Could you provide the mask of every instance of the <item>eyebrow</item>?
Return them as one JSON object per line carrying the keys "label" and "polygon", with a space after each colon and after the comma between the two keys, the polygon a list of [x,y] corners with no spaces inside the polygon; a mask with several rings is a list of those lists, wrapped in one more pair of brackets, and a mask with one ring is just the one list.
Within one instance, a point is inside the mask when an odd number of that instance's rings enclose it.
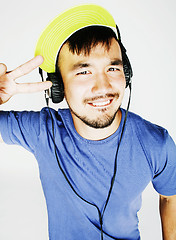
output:
{"label": "eyebrow", "polygon": [[122,60],[117,58],[117,59],[112,60],[110,63],[110,65],[119,65],[123,66],[123,61]]}
{"label": "eyebrow", "polygon": [[79,62],[77,63],[72,66],[72,70],[79,69],[91,66],[91,64],[82,62]]}
{"label": "eyebrow", "polygon": [[[89,63],[83,62],[77,62],[79,63],[75,63],[72,67],[71,70],[74,70],[88,67],[93,66]],[[116,65],[120,65],[123,66],[123,61],[121,59],[117,58],[116,58],[112,60],[111,60],[109,64],[110,65],[114,65],[112,66]]]}

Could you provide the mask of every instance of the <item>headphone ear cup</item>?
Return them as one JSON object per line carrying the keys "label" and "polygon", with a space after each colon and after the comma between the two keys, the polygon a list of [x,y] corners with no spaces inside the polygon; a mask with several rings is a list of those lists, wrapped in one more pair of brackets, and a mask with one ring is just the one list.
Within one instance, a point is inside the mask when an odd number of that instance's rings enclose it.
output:
{"label": "headphone ear cup", "polygon": [[126,81],[126,88],[128,87],[131,82],[131,77],[132,79],[133,73],[132,68],[128,57],[126,53],[126,50],[121,41],[121,37],[119,29],[117,25],[116,26],[117,33],[118,37],[118,40],[117,40],[119,44],[122,54],[123,68]]}
{"label": "headphone ear cup", "polygon": [[122,51],[122,52],[123,68],[126,81],[126,89],[128,86],[130,82],[131,84],[131,79],[133,75],[132,68],[130,62],[126,53],[127,52]]}
{"label": "headphone ear cup", "polygon": [[56,73],[47,73],[48,76],[47,79],[48,80],[52,82],[51,93],[51,98],[53,103],[61,103],[59,102],[63,101],[64,97],[64,87],[61,75]]}

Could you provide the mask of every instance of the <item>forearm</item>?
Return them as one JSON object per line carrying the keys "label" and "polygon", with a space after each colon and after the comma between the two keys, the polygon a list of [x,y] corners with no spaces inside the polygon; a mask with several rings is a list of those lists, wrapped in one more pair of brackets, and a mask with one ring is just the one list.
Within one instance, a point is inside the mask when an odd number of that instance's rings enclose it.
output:
{"label": "forearm", "polygon": [[174,196],[168,197],[160,196],[160,213],[162,226],[163,240],[176,240],[176,195]]}

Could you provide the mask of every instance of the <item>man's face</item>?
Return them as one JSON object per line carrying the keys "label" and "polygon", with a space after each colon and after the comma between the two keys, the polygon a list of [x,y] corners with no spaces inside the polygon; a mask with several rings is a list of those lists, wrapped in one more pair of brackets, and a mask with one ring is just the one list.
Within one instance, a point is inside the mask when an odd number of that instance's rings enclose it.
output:
{"label": "man's face", "polygon": [[109,51],[108,49],[100,43],[92,49],[89,55],[82,53],[80,55],[74,54],[70,51],[68,44],[63,45],[59,57],[59,66],[63,80],[64,85],[65,97],[70,109],[75,124],[81,124],[95,128],[104,128],[110,126],[116,118],[118,110],[122,102],[126,83],[123,69],[121,51],[118,42],[114,39],[112,39]]}

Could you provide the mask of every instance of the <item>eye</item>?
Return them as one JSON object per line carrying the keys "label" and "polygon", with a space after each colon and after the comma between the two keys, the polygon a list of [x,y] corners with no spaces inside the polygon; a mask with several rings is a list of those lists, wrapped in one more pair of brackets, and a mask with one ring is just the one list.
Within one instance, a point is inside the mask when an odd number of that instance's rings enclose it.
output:
{"label": "eye", "polygon": [[111,67],[107,70],[111,72],[117,71],[121,71],[120,70],[119,68]]}
{"label": "eye", "polygon": [[90,71],[84,71],[76,73],[76,75],[85,75],[90,74]]}

